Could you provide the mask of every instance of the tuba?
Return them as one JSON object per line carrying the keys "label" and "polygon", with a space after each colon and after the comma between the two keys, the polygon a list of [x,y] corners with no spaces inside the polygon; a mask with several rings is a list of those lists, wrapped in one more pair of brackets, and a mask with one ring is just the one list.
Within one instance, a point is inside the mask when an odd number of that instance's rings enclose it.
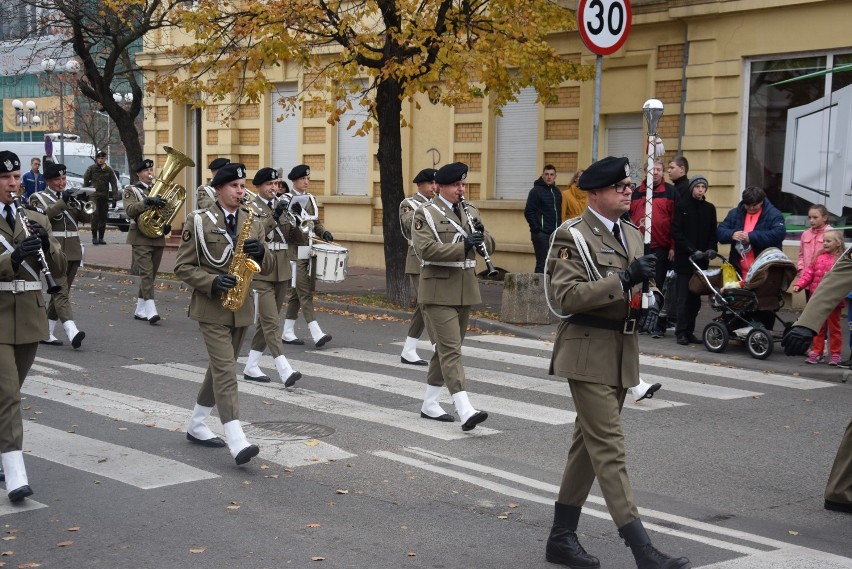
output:
{"label": "tuba", "polygon": [[163,146],[168,157],[161,171],[160,176],[156,177],[148,197],[159,197],[166,201],[168,205],[161,207],[152,207],[140,214],[137,220],[138,229],[148,238],[156,238],[164,236],[164,227],[170,224],[186,197],[186,191],[184,187],[172,182],[185,166],[195,167],[194,161],[180,152],[168,146]]}

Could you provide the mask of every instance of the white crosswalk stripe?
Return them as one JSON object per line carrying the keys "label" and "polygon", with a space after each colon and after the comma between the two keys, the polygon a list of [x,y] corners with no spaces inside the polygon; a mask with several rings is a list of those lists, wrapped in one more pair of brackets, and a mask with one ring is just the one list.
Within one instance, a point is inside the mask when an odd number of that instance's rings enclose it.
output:
{"label": "white crosswalk stripe", "polygon": [[[475,436],[493,435],[499,432],[485,427],[480,427],[468,432],[462,432],[460,428],[450,428],[447,424],[421,419],[418,413],[386,408],[336,396],[319,393],[305,389],[287,390],[281,383],[259,384],[241,381],[240,392],[267,398],[320,412],[334,414],[381,424],[402,429],[443,440],[455,440]],[[199,383],[203,380],[205,368],[177,363],[167,364],[143,364],[128,366],[126,368],[157,375]]]}

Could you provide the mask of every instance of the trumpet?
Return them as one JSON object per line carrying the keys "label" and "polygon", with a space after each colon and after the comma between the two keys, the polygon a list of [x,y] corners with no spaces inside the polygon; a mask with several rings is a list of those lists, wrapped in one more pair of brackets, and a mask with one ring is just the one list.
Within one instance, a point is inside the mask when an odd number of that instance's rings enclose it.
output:
{"label": "trumpet", "polygon": [[[484,259],[487,269],[487,273],[489,277],[497,275],[498,273],[491,260],[486,247],[484,243],[475,248],[476,250]],[[468,209],[468,204],[461,196],[459,202],[467,218],[470,229],[474,230],[474,219]]]}
{"label": "trumpet", "polygon": [[67,202],[67,205],[71,208],[75,209],[91,216],[96,210],[96,206],[93,202],[89,201],[82,202],[72,195]]}
{"label": "trumpet", "polygon": [[[57,284],[50,270],[43,250],[39,248],[38,257],[40,266],[40,270],[44,278],[47,285],[47,293],[54,294],[61,290],[61,286]],[[25,213],[20,197],[13,198],[22,226],[25,238],[31,236],[30,222]]]}

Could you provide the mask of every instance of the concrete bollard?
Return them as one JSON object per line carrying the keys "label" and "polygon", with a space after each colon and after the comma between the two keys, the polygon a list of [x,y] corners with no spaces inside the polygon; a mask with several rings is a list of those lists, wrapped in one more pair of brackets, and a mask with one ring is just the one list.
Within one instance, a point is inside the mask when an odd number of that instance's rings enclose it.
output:
{"label": "concrete bollard", "polygon": [[501,308],[501,321],[509,323],[526,324],[546,324],[558,322],[557,318],[550,313],[544,295],[543,280],[545,275],[537,273],[507,273],[504,278]]}

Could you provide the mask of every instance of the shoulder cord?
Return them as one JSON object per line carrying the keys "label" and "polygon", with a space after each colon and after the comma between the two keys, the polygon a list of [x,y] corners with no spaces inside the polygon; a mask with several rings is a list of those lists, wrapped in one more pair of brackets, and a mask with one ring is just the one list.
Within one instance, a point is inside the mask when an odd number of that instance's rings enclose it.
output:
{"label": "shoulder cord", "polygon": [[[582,234],[575,227],[569,227],[568,229],[572,236],[577,247],[581,259],[585,266],[589,282],[597,281],[602,278],[591,258],[591,254],[587,244]],[[551,296],[549,287],[550,273],[545,271],[543,284],[544,284],[545,299],[551,313],[562,320],[566,320],[572,316],[571,314],[565,315],[556,311],[551,302]],[[547,257],[550,258],[555,238],[556,230],[551,235]]]}
{"label": "shoulder cord", "polygon": [[201,214],[194,214],[194,223],[195,235],[197,243],[196,251],[199,265],[201,260],[199,250],[203,252],[206,260],[216,268],[220,268],[227,264],[230,259],[233,248],[231,244],[226,247],[221,257],[214,258],[207,247],[204,238],[203,220]]}

